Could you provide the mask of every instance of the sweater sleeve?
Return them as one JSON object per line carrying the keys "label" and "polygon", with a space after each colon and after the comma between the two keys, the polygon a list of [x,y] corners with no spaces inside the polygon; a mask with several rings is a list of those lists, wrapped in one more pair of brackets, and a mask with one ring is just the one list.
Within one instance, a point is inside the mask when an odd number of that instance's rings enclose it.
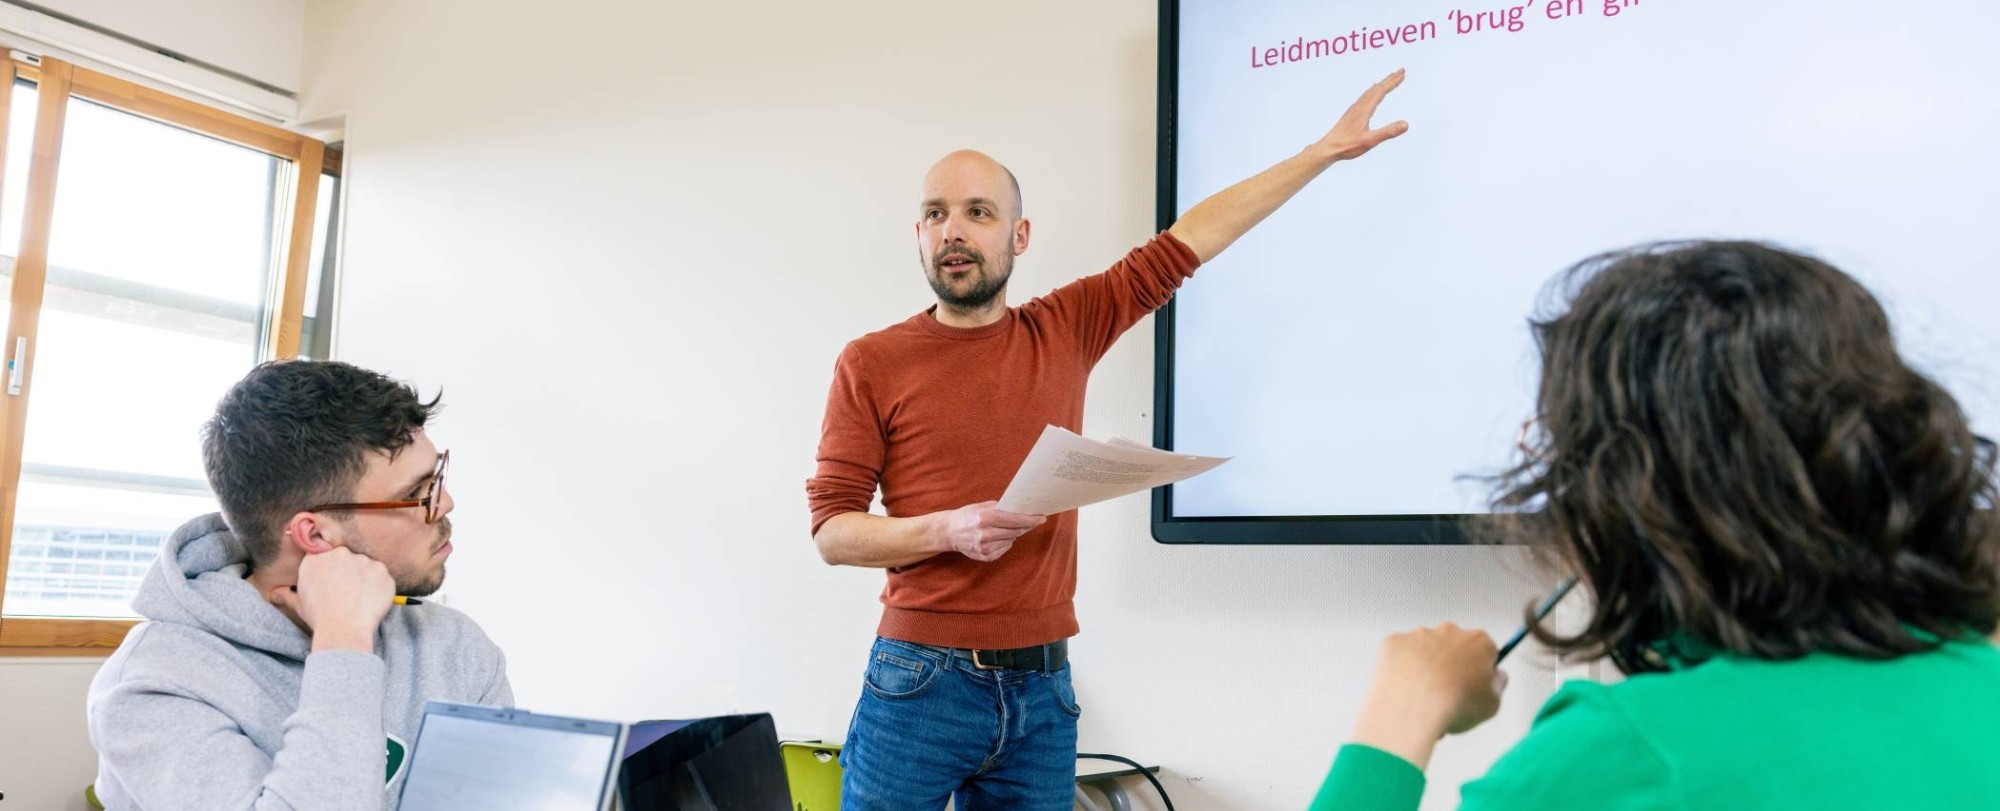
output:
{"label": "sweater sleeve", "polygon": [[[1530,732],[1481,777],[1462,787],[1460,811],[1550,811],[1586,807],[1599,811],[1662,811],[1687,807],[1670,767],[1603,686],[1592,682],[1570,682],[1540,710]],[[1423,772],[1399,757],[1361,744],[1343,746],[1310,811],[1414,811],[1420,804],[1425,782]]]}
{"label": "sweater sleeve", "polygon": [[1407,760],[1379,749],[1361,744],[1348,744],[1339,751],[1333,766],[1311,806],[1309,811],[1413,811],[1419,807],[1425,785],[1424,773]]}
{"label": "sweater sleeve", "polygon": [[1146,244],[1132,250],[1109,270],[1077,280],[1023,307],[1044,309],[1049,315],[1074,326],[1076,338],[1089,363],[1094,365],[1123,333],[1147,315],[1165,305],[1185,280],[1191,277],[1200,263],[1193,251],[1167,232],[1162,232]]}
{"label": "sweater sleeve", "polygon": [[265,755],[231,718],[189,690],[154,680],[127,680],[93,702],[89,712],[91,735],[106,773],[135,807],[150,809],[212,809],[216,811],[348,811],[381,808],[385,801],[386,741],[382,723],[385,665],[377,655],[355,651],[329,651],[311,654],[306,661],[297,710],[283,724],[282,745],[274,757]]}
{"label": "sweater sleeve", "polygon": [[886,442],[882,421],[870,392],[859,352],[851,343],[837,361],[824,415],[816,472],[806,485],[811,517],[811,530],[815,535],[827,520],[847,512],[866,512],[872,503],[886,458]]}
{"label": "sweater sleeve", "polygon": [[1484,776],[1466,784],[1461,791],[1461,811],[1549,811],[1587,806],[1598,811],[1662,811],[1687,807],[1672,768],[1603,685],[1584,680],[1567,683],[1540,711],[1528,735],[1502,756]]}

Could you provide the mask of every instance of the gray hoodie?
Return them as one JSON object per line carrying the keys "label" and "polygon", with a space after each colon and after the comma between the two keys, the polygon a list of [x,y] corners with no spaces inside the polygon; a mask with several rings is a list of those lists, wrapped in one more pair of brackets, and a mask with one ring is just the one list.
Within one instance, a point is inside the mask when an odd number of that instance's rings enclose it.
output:
{"label": "gray hoodie", "polygon": [[132,605],[146,621],[136,626],[95,677],[88,697],[89,731],[101,761],[95,790],[110,811],[359,811],[391,808],[426,699],[511,706],[512,697],[501,652],[467,616],[437,604],[392,608],[377,634],[376,654],[347,651],[310,652],[310,639],[243,579],[247,568],[219,515],[197,518],[177,530],[144,578]]}

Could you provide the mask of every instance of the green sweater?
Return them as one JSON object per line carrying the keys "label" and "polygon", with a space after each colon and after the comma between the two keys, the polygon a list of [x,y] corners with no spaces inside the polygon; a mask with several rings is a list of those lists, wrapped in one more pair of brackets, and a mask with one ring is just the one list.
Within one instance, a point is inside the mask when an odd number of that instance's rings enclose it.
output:
{"label": "green sweater", "polygon": [[[1614,685],[1570,681],[1540,710],[1529,733],[1484,776],[1462,787],[1461,810],[1470,811],[1589,808],[1598,811],[1649,809],[1812,810],[2000,809],[2000,652],[1990,643],[1967,641],[1889,661],[1869,661],[1819,653],[1795,661],[1769,661],[1727,656],[1673,672],[1640,675]],[[1424,774],[1409,762],[1375,748],[1351,744],[1342,749],[1311,811],[1407,811],[1418,808],[1424,787]]]}

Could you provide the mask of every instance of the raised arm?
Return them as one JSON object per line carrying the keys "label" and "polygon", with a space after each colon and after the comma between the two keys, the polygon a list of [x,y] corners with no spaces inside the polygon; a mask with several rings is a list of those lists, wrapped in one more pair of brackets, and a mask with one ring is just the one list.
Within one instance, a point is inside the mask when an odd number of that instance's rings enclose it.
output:
{"label": "raised arm", "polygon": [[1327,134],[1299,154],[1207,198],[1189,210],[1169,228],[1169,232],[1194,251],[1205,264],[1279,208],[1334,163],[1362,156],[1381,143],[1406,133],[1409,125],[1402,119],[1379,128],[1371,128],[1371,119],[1384,98],[1403,82],[1404,72],[1399,70],[1367,89]]}

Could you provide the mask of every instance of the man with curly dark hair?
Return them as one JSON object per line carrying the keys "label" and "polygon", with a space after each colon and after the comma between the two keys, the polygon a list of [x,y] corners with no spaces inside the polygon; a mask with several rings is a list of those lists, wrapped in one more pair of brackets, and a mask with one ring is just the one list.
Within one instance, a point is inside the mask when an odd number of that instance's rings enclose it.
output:
{"label": "man with curly dark hair", "polygon": [[[1993,738],[2000,725],[2000,652],[1989,639],[2000,613],[2000,541],[1995,540],[1995,443],[1973,433],[1954,398],[1900,357],[1883,307],[1856,281],[1817,259],[1751,242],[1704,242],[1652,246],[1596,258],[1571,270],[1568,310],[1535,324],[1543,365],[1536,424],[1519,465],[1501,476],[1495,504],[1497,533],[1544,548],[1595,597],[1578,630],[1562,634],[1529,622],[1537,637],[1561,653],[1608,658],[1631,677],[1615,685],[1572,681],[1545,705],[1526,738],[1462,793],[1465,809],[1997,809],[2000,797]],[[1374,688],[1313,809],[1416,809],[1428,757],[1440,736],[1473,728],[1496,713],[1503,683],[1490,637],[1448,625],[1391,637],[1383,646]]]}
{"label": "man with curly dark hair", "polygon": [[451,545],[452,498],[445,486],[448,454],[436,448],[424,428],[439,400],[422,401],[411,387],[376,373],[338,362],[292,361],[260,365],[225,395],[204,432],[205,469],[223,513],[193,519],[174,534],[142,583],[132,606],[144,618],[101,669],[90,689],[88,725],[101,761],[96,789],[108,807],[126,809],[348,810],[392,808],[406,750],[428,699],[506,705],[513,701],[500,651],[468,617],[437,604],[396,605],[396,598],[427,596],[441,586]]}

